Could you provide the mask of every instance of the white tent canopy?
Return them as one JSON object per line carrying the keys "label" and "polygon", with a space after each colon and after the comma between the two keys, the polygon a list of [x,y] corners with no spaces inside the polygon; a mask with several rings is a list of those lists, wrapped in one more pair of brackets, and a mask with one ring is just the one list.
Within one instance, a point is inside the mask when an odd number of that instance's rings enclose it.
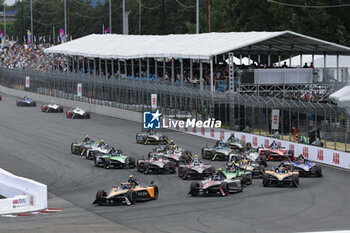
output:
{"label": "white tent canopy", "polygon": [[281,32],[239,32],[217,33],[190,34],[168,35],[163,36],[155,35],[128,35],[106,34],[93,34],[46,49],[45,53],[52,53],[69,55],[110,59],[130,59],[150,57],[170,57],[199,59],[208,60],[214,56],[233,51],[237,53],[266,54],[289,53],[293,51],[303,51],[304,53],[333,54],[343,54],[350,55],[350,48],[289,31],[283,31]]}
{"label": "white tent canopy", "polygon": [[338,106],[343,107],[349,107],[350,105],[350,85],[348,85],[344,87],[330,95],[329,99],[333,101],[333,102],[338,104]]}
{"label": "white tent canopy", "polygon": [[[334,55],[328,55],[330,56],[326,56],[326,68],[336,68],[337,66],[337,57]],[[314,55],[314,59],[313,64],[314,62],[314,67],[319,68],[323,68],[324,66],[324,56],[322,55]],[[350,67],[350,56],[339,56],[339,67]],[[300,67],[300,55],[298,55],[291,58],[291,66],[294,67]],[[303,54],[302,57],[302,65],[303,67],[305,63],[307,63],[309,67],[312,61],[312,55],[307,55]],[[280,63],[282,66],[285,61],[288,66],[289,66],[289,59],[286,59],[282,61]],[[278,61],[277,63],[273,63],[278,66]]]}

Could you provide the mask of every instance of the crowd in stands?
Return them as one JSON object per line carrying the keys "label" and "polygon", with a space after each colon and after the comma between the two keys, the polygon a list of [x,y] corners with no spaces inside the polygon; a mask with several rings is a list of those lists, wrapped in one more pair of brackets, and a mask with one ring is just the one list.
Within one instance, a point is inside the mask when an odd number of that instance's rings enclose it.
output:
{"label": "crowd in stands", "polygon": [[[71,60],[68,64],[59,56],[46,55],[43,50],[53,45],[49,43],[32,44],[28,45],[26,44],[22,45],[7,41],[2,44],[0,49],[1,55],[1,65],[6,68],[13,69],[20,69],[41,72],[55,71],[83,73],[93,75],[103,75],[109,78],[123,78],[132,77],[132,70],[131,63],[128,62],[126,72],[122,61],[120,67],[120,71],[118,71],[118,63],[114,62],[114,73],[113,77],[111,63],[104,64],[105,60],[101,60],[102,65],[97,65],[99,61],[96,59],[95,68],[92,61],[88,62],[81,57],[74,60],[74,66]],[[164,75],[162,66],[160,63],[156,72],[152,62],[150,65],[150,75],[145,71],[147,66],[146,61],[142,61],[141,76],[139,73],[138,61],[134,65],[134,75],[136,79],[153,80],[168,83],[172,83],[171,74],[171,68],[169,60],[166,65],[166,71]],[[294,100],[298,100],[316,102],[329,102],[325,94],[320,91],[307,92],[303,91],[296,91],[284,93],[271,91],[268,93],[259,93],[259,95],[272,96]],[[174,83],[184,83],[189,85],[198,86],[200,83],[200,76],[199,63],[193,63],[193,70],[191,78],[189,67],[189,63],[184,62],[184,71],[182,76],[180,68],[180,60],[175,60]],[[213,83],[218,91],[224,91],[228,90],[228,82],[229,66],[224,62],[214,63],[213,76]],[[250,65],[241,64],[241,65],[234,64],[234,74],[236,78],[242,70],[248,70],[270,68],[288,68],[286,61],[279,67],[273,65],[269,67],[265,64],[252,62]],[[211,72],[209,63],[203,63],[203,77],[202,82],[204,86],[209,86],[211,77],[210,72]],[[303,68],[314,68],[313,63],[309,65],[306,62]]]}
{"label": "crowd in stands", "polygon": [[52,70],[52,63],[46,54],[44,54],[43,50],[53,45],[47,43],[45,44],[19,45],[21,44],[12,43],[8,41],[2,45],[0,49],[1,53],[1,65],[6,68],[13,69],[20,69],[34,71],[48,71]]}

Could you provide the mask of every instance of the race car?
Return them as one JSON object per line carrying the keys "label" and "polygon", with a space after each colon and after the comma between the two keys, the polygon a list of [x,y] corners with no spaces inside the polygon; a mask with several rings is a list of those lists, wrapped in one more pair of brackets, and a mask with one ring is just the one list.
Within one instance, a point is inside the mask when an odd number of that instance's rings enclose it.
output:
{"label": "race car", "polygon": [[321,177],[322,175],[322,170],[320,165],[315,163],[310,162],[310,161],[301,154],[298,157],[295,161],[291,162],[292,167],[293,165],[294,170],[299,171],[299,175],[302,176],[312,176]]}
{"label": "race car", "polygon": [[55,113],[60,112],[60,113],[64,112],[63,106],[58,105],[51,102],[50,104],[43,104],[41,108],[42,112],[57,112]]}
{"label": "race car", "polygon": [[94,159],[95,154],[100,154],[98,153],[106,154],[112,149],[103,141],[105,140],[100,140],[102,141],[91,144],[83,150],[81,154],[87,159]]}
{"label": "race car", "polygon": [[109,194],[102,190],[97,191],[95,200],[92,205],[111,205],[122,204],[124,203],[128,205],[132,205],[138,202],[142,201],[155,200],[158,198],[159,192],[158,188],[152,180],[148,185],[141,185],[129,182],[122,183],[118,186],[113,186]]}
{"label": "race car", "polygon": [[207,179],[199,182],[198,181],[194,182],[191,183],[190,188],[189,194],[193,196],[198,196],[199,194],[203,194],[204,196],[213,195],[227,196],[232,192],[242,192],[244,188],[242,184],[242,182],[241,178],[239,179],[229,179],[222,177],[224,176],[217,175],[213,175]]}
{"label": "race car", "polygon": [[245,171],[250,172],[252,177],[255,178],[263,178],[263,176],[265,172],[265,167],[262,165],[260,165],[254,161],[247,158],[248,157],[242,157],[244,158],[237,163],[234,164]]}
{"label": "race car", "polygon": [[240,140],[233,135],[232,135],[226,140],[225,144],[232,149],[237,150],[241,150],[250,149],[252,148],[251,143],[247,143],[247,145],[244,141]]}
{"label": "race car", "polygon": [[74,108],[76,109],[68,109],[66,113],[66,117],[68,118],[75,119],[89,119],[90,117],[90,113],[84,110],[79,108],[79,107]]}
{"label": "race car", "polygon": [[161,144],[165,145],[168,144],[168,138],[164,135],[151,129],[145,132],[141,132],[136,134],[136,142],[140,144],[145,144],[143,145],[150,144],[154,145],[157,144]]}
{"label": "race car", "polygon": [[114,168],[135,168],[136,166],[136,161],[134,157],[132,156],[128,156],[124,154],[120,151],[115,150],[114,148],[110,148],[110,149],[107,153],[97,152],[94,156],[94,166],[99,167],[104,167],[105,169]]}
{"label": "race car", "polygon": [[176,169],[174,165],[169,160],[164,158],[165,157],[160,156],[156,153],[150,153],[148,157],[148,159],[142,159],[137,161],[137,169],[139,172],[143,172],[144,174],[155,173],[159,174],[166,173],[175,173]]}
{"label": "race car", "polygon": [[234,153],[234,150],[230,149],[232,148],[227,147],[225,143],[221,141],[218,141],[215,145],[215,146],[211,148],[207,147],[203,148],[202,151],[202,157],[203,159],[218,160],[228,160],[230,156],[230,154]]}
{"label": "race car", "polygon": [[36,101],[34,101],[26,96],[24,97],[16,100],[16,106],[27,107],[36,107]]}
{"label": "race car", "polygon": [[74,154],[84,155],[87,149],[88,149],[94,146],[98,146],[99,142],[95,142],[93,139],[92,141],[88,135],[87,135],[82,142],[78,142],[76,139],[71,145],[71,153]]}
{"label": "race car", "polygon": [[214,174],[215,173],[215,169],[212,165],[208,164],[204,164],[203,162],[199,161],[197,156],[195,156],[194,161],[186,165],[184,164],[179,165],[178,170],[178,176],[183,179],[191,178],[191,179],[195,178],[202,179],[206,177],[208,177]]}
{"label": "race car", "polygon": [[286,164],[282,161],[280,165],[274,169],[270,170],[266,170],[264,175],[263,178],[263,186],[266,187],[270,185],[286,185],[294,187],[298,187],[299,183],[299,172],[292,169],[291,169],[290,165]]}
{"label": "race car", "polygon": [[251,171],[246,171],[242,169],[235,164],[228,165],[226,168],[223,172],[226,178],[229,179],[235,179],[239,177],[243,178],[242,179],[242,185],[245,186],[252,184],[253,180]]}
{"label": "race car", "polygon": [[288,156],[293,162],[294,158],[294,151],[292,150],[287,150],[286,148],[279,146],[274,140],[271,145],[269,147],[265,148],[262,148],[264,147],[258,149],[258,152],[260,156],[265,156],[268,161],[273,160],[281,160],[285,159],[285,156]]}
{"label": "race car", "polygon": [[181,163],[187,164],[191,162],[192,161],[192,157],[191,152],[187,150],[183,150],[182,148],[175,145],[173,146],[168,145],[164,148],[160,147],[155,149],[154,151],[165,158],[169,160],[176,166],[177,166]]}
{"label": "race car", "polygon": [[262,155],[263,156],[259,156],[258,152],[253,152],[249,150],[245,151],[236,153],[236,152],[230,154],[229,157],[228,163],[236,162],[237,163],[244,158],[248,159],[254,162],[264,166],[267,167],[267,161],[266,156]]}

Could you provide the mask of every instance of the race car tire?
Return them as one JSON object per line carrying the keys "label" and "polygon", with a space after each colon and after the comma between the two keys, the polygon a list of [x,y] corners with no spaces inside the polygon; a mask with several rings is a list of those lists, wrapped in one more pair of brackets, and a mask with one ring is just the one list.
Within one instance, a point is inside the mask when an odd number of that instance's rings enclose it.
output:
{"label": "race car tire", "polygon": [[191,162],[192,161],[191,156],[191,152],[187,150],[188,151],[183,152],[182,156],[185,164],[187,164]]}
{"label": "race car tire", "polygon": [[[216,153],[216,151],[212,151],[211,155],[210,153],[210,158],[209,158],[212,162]],[[215,161],[216,159],[218,157],[215,157]]]}
{"label": "race car tire", "polygon": [[34,101],[31,105],[34,107],[36,107],[36,102]]}
{"label": "race car tire", "polygon": [[71,145],[71,152],[73,155],[75,151],[75,147],[73,142]]}
{"label": "race car tire", "polygon": [[248,175],[244,174],[242,176],[242,182],[241,180],[242,186],[246,187],[248,185],[247,182],[247,176]]}
{"label": "race car tire", "polygon": [[198,196],[199,192],[199,188],[200,186],[199,182],[192,182],[190,186],[190,191],[189,193],[193,196]]}
{"label": "race car tire", "polygon": [[136,161],[134,156],[129,156],[128,159],[129,167],[131,168],[135,168],[136,166],[136,162],[134,161]]}
{"label": "race car tire", "polygon": [[107,169],[109,168],[110,162],[110,158],[108,157],[107,156],[104,160],[104,168]]}
{"label": "race car tire", "polygon": [[261,165],[265,165],[263,166],[267,167],[267,157],[264,155],[259,158],[261,159],[259,164]]}
{"label": "race car tire", "polygon": [[260,169],[263,175],[264,173],[265,175],[265,166],[262,166],[261,164]]}
{"label": "race car tire", "polygon": [[179,166],[178,169],[178,175],[179,177],[183,177],[184,173],[184,168],[183,168]]}
{"label": "race car tire", "polygon": [[174,164],[170,163],[169,162],[170,168],[170,173],[172,174],[176,173],[176,166]]}
{"label": "race car tire", "polygon": [[269,185],[269,175],[265,173],[263,176],[263,186],[266,187]]}
{"label": "race car tire", "polygon": [[225,182],[223,182],[220,186],[220,187],[224,193],[225,195],[222,196],[228,196],[229,192],[229,187],[227,183]]}
{"label": "race car tire", "polygon": [[298,187],[299,181],[299,176],[298,176],[294,174],[292,176],[292,187]]}
{"label": "race car tire", "polygon": [[103,190],[98,190],[96,194],[96,199],[100,197],[106,197],[107,195],[105,191]]}
{"label": "race car tire", "polygon": [[215,167],[210,167],[210,174],[213,175],[215,174]]}
{"label": "race car tire", "polygon": [[187,179],[187,176],[185,176],[188,171],[188,169],[186,166],[183,170],[182,179],[185,180]]}
{"label": "race car tire", "polygon": [[137,202],[136,201],[137,197],[135,192],[132,190],[131,190],[127,192],[126,196],[130,202],[132,206],[133,205]]}
{"label": "race car tire", "polygon": [[158,199],[159,194],[159,190],[157,186],[154,186],[154,195],[153,199],[155,200]]}
{"label": "race car tire", "polygon": [[71,118],[72,116],[71,111],[69,110],[67,110],[66,115],[67,118]]}
{"label": "race car tire", "polygon": [[314,173],[316,173],[316,177],[321,177],[322,175],[322,169],[320,165],[318,164],[316,164],[315,167],[316,172]]}
{"label": "race car tire", "polygon": [[163,136],[162,139],[162,144],[164,145],[168,144],[169,141],[167,136]]}
{"label": "race car tire", "polygon": [[64,112],[64,108],[61,106],[60,106],[58,111],[62,113]]}
{"label": "race car tire", "polygon": [[94,166],[97,167],[98,167],[97,163],[97,159],[95,155],[93,159],[94,163]]}
{"label": "race car tire", "polygon": [[139,172],[143,172],[144,170],[144,164],[139,160],[137,160],[137,171]]}
{"label": "race car tire", "polygon": [[148,162],[144,162],[143,165],[144,168],[143,169],[144,174],[149,174],[147,173],[149,172],[145,173],[149,165],[149,163]]}

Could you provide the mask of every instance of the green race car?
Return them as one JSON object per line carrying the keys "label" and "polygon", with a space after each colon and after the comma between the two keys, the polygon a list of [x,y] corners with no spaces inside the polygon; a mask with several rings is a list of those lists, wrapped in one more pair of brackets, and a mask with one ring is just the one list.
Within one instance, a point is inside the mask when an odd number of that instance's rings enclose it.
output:
{"label": "green race car", "polygon": [[226,167],[225,171],[223,171],[223,172],[227,179],[235,179],[238,177],[242,177],[242,184],[245,186],[252,184],[252,173],[248,171],[246,171],[240,168],[234,164],[232,163],[231,165]]}
{"label": "green race car", "polygon": [[120,151],[118,151],[113,148],[112,148],[106,153],[99,153],[94,155],[94,165],[97,167],[103,167],[107,169],[112,168],[135,168],[136,166],[136,161],[134,157],[125,155]]}

